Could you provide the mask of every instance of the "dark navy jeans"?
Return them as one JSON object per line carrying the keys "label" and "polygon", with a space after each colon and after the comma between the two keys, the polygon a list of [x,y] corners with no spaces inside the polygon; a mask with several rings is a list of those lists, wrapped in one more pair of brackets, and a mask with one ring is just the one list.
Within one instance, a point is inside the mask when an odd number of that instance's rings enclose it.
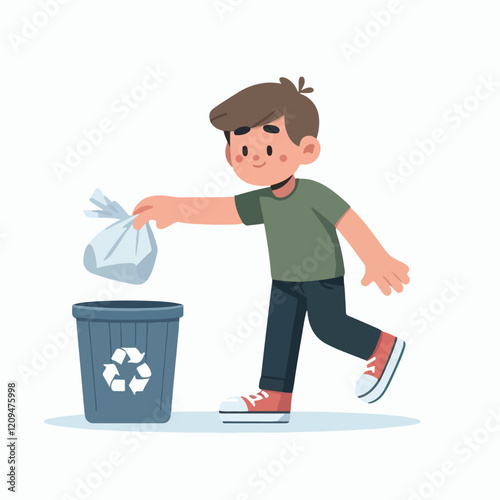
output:
{"label": "dark navy jeans", "polygon": [[292,392],[293,388],[303,327],[306,311],[312,329],[318,338],[327,344],[340,350],[366,360],[373,354],[381,333],[380,329],[373,327],[346,315],[344,283],[343,276],[319,281],[301,282],[289,282],[273,280],[264,352],[260,389],[285,392]]}

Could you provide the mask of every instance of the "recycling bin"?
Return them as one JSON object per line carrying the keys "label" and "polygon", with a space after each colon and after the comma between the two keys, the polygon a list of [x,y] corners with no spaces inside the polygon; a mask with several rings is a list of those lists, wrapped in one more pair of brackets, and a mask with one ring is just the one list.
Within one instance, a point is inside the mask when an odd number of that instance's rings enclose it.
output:
{"label": "recycling bin", "polygon": [[178,303],[150,301],[104,301],[73,304],[72,312],[77,321],[77,327],[85,416],[86,420],[92,423],[163,423],[170,420],[179,323],[184,307]]}

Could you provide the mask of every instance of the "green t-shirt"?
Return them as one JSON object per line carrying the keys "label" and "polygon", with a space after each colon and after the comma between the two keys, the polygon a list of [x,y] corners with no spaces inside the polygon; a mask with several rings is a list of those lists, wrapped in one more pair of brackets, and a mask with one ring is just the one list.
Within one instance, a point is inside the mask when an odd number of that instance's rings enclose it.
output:
{"label": "green t-shirt", "polygon": [[294,189],[288,196],[281,198],[275,196],[270,187],[253,191],[235,196],[236,209],[244,225],[264,224],[267,238],[272,278],[276,280],[301,282],[328,279],[344,275],[344,265],[335,225],[349,208],[348,204],[335,193],[325,186],[315,181],[304,179],[297,179]]}

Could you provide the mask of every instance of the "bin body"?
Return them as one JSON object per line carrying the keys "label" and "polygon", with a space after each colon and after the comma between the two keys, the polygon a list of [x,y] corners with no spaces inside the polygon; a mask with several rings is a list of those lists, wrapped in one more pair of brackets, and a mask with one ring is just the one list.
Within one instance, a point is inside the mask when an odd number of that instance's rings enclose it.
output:
{"label": "bin body", "polygon": [[85,416],[90,423],[137,423],[166,422],[170,419],[177,346],[179,319],[183,314],[183,306],[177,303],[145,301],[109,301],[73,304],[73,315],[77,321],[77,327]]}

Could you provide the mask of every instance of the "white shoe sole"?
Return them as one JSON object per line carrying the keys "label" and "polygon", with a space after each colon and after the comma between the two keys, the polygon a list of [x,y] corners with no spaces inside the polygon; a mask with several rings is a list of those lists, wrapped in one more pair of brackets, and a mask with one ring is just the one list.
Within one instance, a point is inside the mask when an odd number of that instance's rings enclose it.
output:
{"label": "white shoe sole", "polygon": [[394,345],[381,377],[373,387],[367,392],[361,396],[358,396],[360,399],[368,403],[374,403],[382,397],[386,391],[391,381],[398,366],[405,348],[405,343],[402,339],[397,339]]}
{"label": "white shoe sole", "polygon": [[288,423],[290,420],[290,412],[223,412],[219,411],[219,415],[223,423]]}

